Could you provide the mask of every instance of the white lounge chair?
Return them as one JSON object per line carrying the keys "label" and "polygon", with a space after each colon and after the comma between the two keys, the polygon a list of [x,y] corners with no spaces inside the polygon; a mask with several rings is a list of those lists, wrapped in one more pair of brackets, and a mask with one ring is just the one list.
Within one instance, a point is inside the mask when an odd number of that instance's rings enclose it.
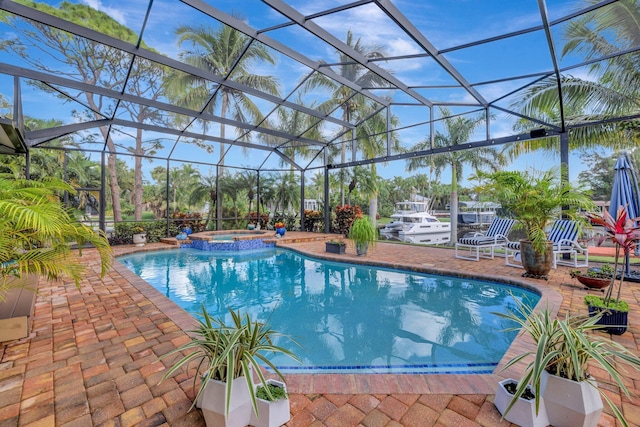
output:
{"label": "white lounge chair", "polygon": [[[485,233],[475,233],[470,237],[462,237],[455,245],[455,257],[457,258],[478,261],[480,257],[494,259],[494,250],[498,247],[502,247],[504,243],[508,241],[507,237],[514,223],[513,219],[495,217],[488,229]],[[465,251],[469,254],[460,254],[461,250]]]}
{"label": "white lounge chair", "polygon": [[[552,268],[556,268],[559,265],[565,265],[575,267],[584,267],[588,266],[588,248],[578,243],[577,238],[579,231],[578,223],[572,220],[555,220],[548,234],[548,240],[553,242],[553,255]],[[522,268],[522,264],[520,258],[520,242],[513,242],[511,241],[504,244],[505,252],[506,265],[516,267]],[[578,259],[578,255],[584,255],[584,261]],[[564,254],[570,254],[569,259],[564,259]]]}

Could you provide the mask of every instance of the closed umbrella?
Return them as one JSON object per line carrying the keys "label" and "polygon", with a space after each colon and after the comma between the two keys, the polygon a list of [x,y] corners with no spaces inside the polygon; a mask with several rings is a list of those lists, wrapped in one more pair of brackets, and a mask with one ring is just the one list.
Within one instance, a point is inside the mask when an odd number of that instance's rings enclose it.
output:
{"label": "closed umbrella", "polygon": [[[625,152],[619,156],[614,168],[614,178],[609,213],[615,218],[619,206],[626,206],[629,219],[639,217],[640,211],[640,194],[637,179],[627,153]],[[625,260],[625,275],[630,274],[630,262],[628,254]]]}

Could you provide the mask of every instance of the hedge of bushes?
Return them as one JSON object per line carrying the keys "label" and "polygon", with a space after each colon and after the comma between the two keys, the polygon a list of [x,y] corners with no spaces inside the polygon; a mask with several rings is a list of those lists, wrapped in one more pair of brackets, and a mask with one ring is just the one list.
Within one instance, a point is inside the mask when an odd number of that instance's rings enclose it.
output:
{"label": "hedge of bushes", "polygon": [[[116,245],[132,244],[133,240],[134,228],[141,227],[147,235],[147,243],[159,242],[161,238],[167,237],[166,229],[167,225],[166,220],[155,220],[157,221],[116,223],[115,226],[115,235],[109,238],[111,246]],[[169,236],[174,236],[178,234],[180,230],[178,224],[171,222],[169,228]]]}

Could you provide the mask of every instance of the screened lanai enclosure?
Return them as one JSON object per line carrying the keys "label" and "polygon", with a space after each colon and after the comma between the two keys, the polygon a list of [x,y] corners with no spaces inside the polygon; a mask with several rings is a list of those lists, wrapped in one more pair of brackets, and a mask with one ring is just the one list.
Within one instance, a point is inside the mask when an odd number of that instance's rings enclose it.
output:
{"label": "screened lanai enclosure", "polygon": [[284,219],[303,230],[330,230],[331,212],[356,200],[375,219],[379,199],[402,201],[408,194],[394,194],[393,177],[426,176],[418,190],[427,197],[436,179],[450,173],[452,188],[465,162],[475,168],[506,167],[521,155],[539,151],[539,168],[570,164],[570,153],[590,147],[623,148],[637,144],[640,97],[640,7],[637,1],[551,0],[488,1],[362,0],[355,1],[253,0],[128,0],[18,1],[0,0],[0,149],[2,170],[30,177],[57,176],[72,182],[79,193],[66,201],[104,231],[129,222],[162,221],[170,235],[175,225],[192,220],[209,229],[239,228],[260,220]]}

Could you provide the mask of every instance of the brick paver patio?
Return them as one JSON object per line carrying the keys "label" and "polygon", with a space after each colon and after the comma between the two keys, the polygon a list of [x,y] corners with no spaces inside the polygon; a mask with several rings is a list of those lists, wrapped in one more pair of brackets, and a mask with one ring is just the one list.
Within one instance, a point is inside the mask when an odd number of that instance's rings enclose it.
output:
{"label": "brick paver patio", "polygon": [[[190,316],[117,262],[107,276],[99,279],[96,255],[89,250],[82,253],[89,267],[80,290],[71,283],[57,284],[41,283],[30,338],[0,344],[0,426],[203,426],[204,422],[198,410],[189,411],[193,397],[191,377],[185,373],[160,383],[166,367],[159,357],[189,339],[186,333],[193,321]],[[292,418],[287,426],[367,426],[507,426],[492,403],[497,381],[504,377],[518,377],[521,366],[508,371],[485,375],[288,375],[287,382],[291,397]],[[386,243],[378,243],[366,257],[357,257],[353,248],[349,246],[345,255],[325,254],[323,240],[303,241],[307,234],[289,232],[279,243],[301,252],[353,262],[375,263],[417,270],[500,280],[534,287],[543,293],[542,305],[548,304],[563,313],[567,310],[587,312],[582,300],[587,291],[568,276],[568,268],[553,270],[548,281],[521,278],[522,270],[504,266],[504,258],[475,262],[454,259],[453,250]],[[631,425],[640,425],[640,374],[631,371],[626,377],[634,396],[630,399],[620,395],[617,388],[605,383],[602,371],[593,371],[610,398],[618,402]],[[626,283],[623,297],[633,307],[629,316],[630,329],[615,339],[636,352],[640,352],[640,284]],[[525,337],[518,337],[504,358],[523,351],[531,345]],[[600,426],[617,425],[606,404]],[[113,252],[117,255],[140,249],[132,247],[116,247]],[[164,244],[150,244],[142,250],[152,250],[169,246]]]}

